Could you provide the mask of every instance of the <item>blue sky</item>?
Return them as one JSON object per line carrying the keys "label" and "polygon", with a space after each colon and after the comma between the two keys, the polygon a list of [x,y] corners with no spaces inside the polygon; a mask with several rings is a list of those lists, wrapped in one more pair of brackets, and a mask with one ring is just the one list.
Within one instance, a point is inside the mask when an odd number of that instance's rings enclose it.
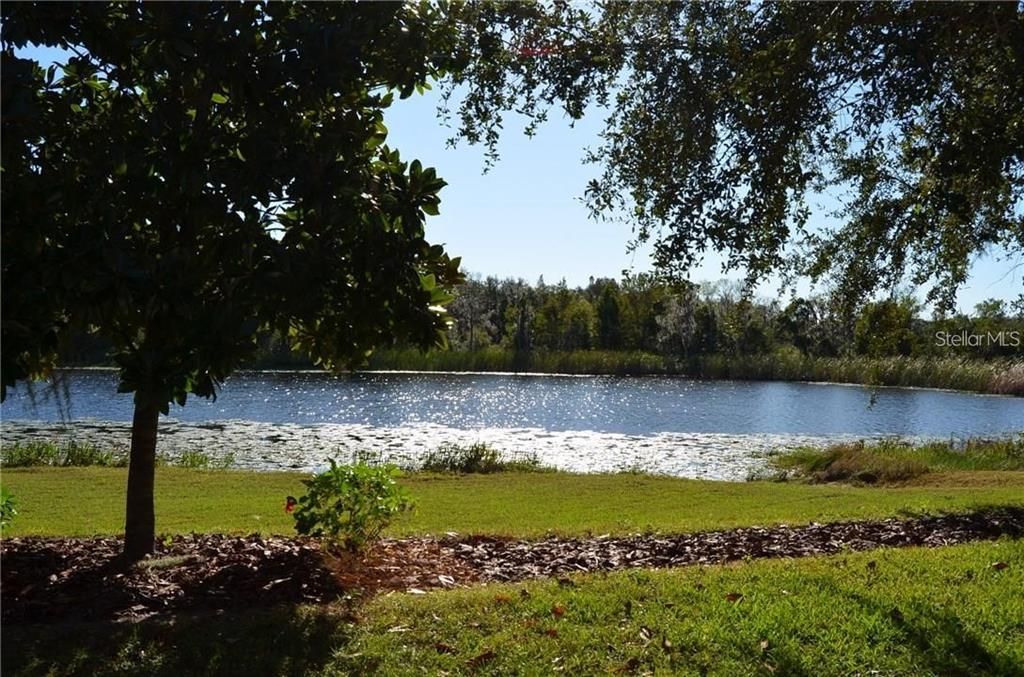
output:
{"label": "blue sky", "polygon": [[[534,283],[541,274],[548,283],[564,279],[572,286],[585,285],[590,277],[621,277],[622,271],[641,272],[650,270],[648,251],[626,252],[631,236],[629,225],[619,222],[594,222],[580,199],[587,181],[599,174],[599,167],[583,164],[584,148],[597,146],[604,119],[597,110],[573,127],[555,110],[533,138],[526,138],[514,116],[509,116],[499,147],[501,160],[485,175],[483,148],[462,144],[453,149],[445,145],[451,134],[436,115],[436,92],[397,101],[386,114],[390,145],[400,150],[405,160],[419,159],[427,166],[434,166],[449,185],[442,191],[441,215],[427,220],[428,240],[444,244],[453,256],[462,256],[464,269],[477,275],[522,278]],[[981,300],[992,297],[1014,300],[1024,289],[1024,266],[1020,255],[1007,262],[1005,252],[1000,257],[982,256],[973,265],[970,279],[959,295],[959,307],[968,311]],[[690,276],[695,282],[741,277],[738,273],[723,276],[720,257],[711,254]],[[46,65],[63,57],[61,50],[30,48],[21,53]],[[759,288],[760,295],[777,296],[778,284],[770,281]],[[797,287],[800,293],[809,293],[806,284]]]}

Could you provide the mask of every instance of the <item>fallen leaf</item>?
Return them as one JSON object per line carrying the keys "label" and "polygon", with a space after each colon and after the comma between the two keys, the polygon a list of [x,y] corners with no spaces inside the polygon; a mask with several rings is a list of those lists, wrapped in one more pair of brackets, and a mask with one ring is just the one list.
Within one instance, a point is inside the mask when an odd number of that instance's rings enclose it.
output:
{"label": "fallen leaf", "polygon": [[556,604],[551,607],[551,612],[556,618],[560,618],[564,616],[565,612],[565,607],[560,604]]}
{"label": "fallen leaf", "polygon": [[494,598],[495,603],[500,604],[506,604],[511,602],[512,600],[511,596],[504,594],[497,594]]}
{"label": "fallen leaf", "polygon": [[626,661],[626,662],[619,671],[622,672],[634,672],[639,668],[640,664],[640,659],[636,657],[632,657]]}
{"label": "fallen leaf", "polygon": [[435,648],[438,653],[456,653],[455,649],[451,646],[443,642],[435,642]]}
{"label": "fallen leaf", "polygon": [[1006,569],[1009,565],[1005,562],[999,561],[991,564],[991,568],[998,571]]}
{"label": "fallen leaf", "polygon": [[663,639],[661,645],[664,651],[669,652],[672,650],[673,646],[671,641],[667,637]]}
{"label": "fallen leaf", "polygon": [[762,653],[766,652],[770,649],[770,644],[768,640],[762,640],[760,643],[760,649]]}
{"label": "fallen leaf", "polygon": [[544,632],[545,635],[552,638],[557,638],[559,635],[557,629],[553,628],[547,628]]}
{"label": "fallen leaf", "polygon": [[736,592],[732,592],[725,595],[724,598],[726,600],[733,603],[737,602],[743,598],[743,594]]}
{"label": "fallen leaf", "polygon": [[496,656],[495,651],[488,649],[466,662],[472,668],[476,668],[481,666],[494,659]]}

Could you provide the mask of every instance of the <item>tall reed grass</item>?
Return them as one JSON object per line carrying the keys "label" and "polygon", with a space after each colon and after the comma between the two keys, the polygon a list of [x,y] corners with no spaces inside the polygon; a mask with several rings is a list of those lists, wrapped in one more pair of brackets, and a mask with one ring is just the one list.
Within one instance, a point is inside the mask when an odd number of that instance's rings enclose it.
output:
{"label": "tall reed grass", "polygon": [[779,351],[771,355],[731,357],[711,356],[703,358],[693,366],[692,375],[714,379],[824,381],[884,386],[925,387],[1019,395],[1024,395],[1024,365],[1005,360],[982,361],[956,357],[947,358],[901,357],[872,358],[855,356],[834,358],[809,357],[794,351]]}
{"label": "tall reed grass", "polygon": [[874,358],[855,356],[833,358],[808,356],[794,349],[781,349],[771,354],[740,356],[714,355],[699,356],[686,360],[675,360],[651,353],[632,351],[517,352],[496,347],[490,347],[475,351],[431,351],[424,354],[414,349],[381,351],[371,358],[370,368],[382,370],[515,372],[614,375],[676,374],[708,379],[807,381],[847,383],[883,386],[926,387],[1024,396],[1024,361],[1003,359],[984,361],[965,358],[903,357]]}
{"label": "tall reed grass", "polygon": [[860,442],[837,444],[824,449],[800,448],[778,454],[769,459],[770,467],[786,476],[795,476],[818,482],[895,483],[903,482],[928,472],[987,470],[991,471],[1024,470],[1024,433],[1013,438],[988,440],[978,439],[917,444],[898,439],[883,440],[871,443]]}
{"label": "tall reed grass", "polygon": [[414,349],[386,350],[374,353],[368,368],[382,370],[512,372],[617,375],[679,373],[677,368],[662,356],[638,351],[576,351],[556,352],[542,351],[518,352],[497,347],[490,347],[474,351],[432,351],[424,353]]}

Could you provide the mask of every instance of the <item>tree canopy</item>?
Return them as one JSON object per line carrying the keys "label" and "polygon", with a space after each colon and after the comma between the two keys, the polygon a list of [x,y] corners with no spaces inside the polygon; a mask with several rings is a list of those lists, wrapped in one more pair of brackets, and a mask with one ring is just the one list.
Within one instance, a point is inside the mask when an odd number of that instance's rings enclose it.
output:
{"label": "tree canopy", "polygon": [[[188,392],[206,396],[254,347],[255,328],[271,324],[326,367],[359,362],[373,346],[399,339],[426,345],[436,341],[444,327],[442,288],[457,281],[457,262],[424,240],[424,214],[436,214],[443,181],[417,161],[407,164],[387,144],[382,111],[397,93],[408,95],[438,71],[426,49],[435,21],[428,6],[137,5],[11,5],[4,8],[3,236],[4,254],[4,387],[49,366],[60,339],[72,329],[100,332],[112,342],[125,391],[155,390],[162,402],[184,402]],[[29,43],[56,46],[75,54],[60,68],[45,69],[13,52]]]}
{"label": "tree canopy", "polygon": [[[382,112],[396,96],[408,96],[442,73],[447,62],[437,10],[428,4],[36,4],[4,3],[2,10],[3,387],[52,370],[61,344],[78,331],[98,334],[109,342],[120,376],[120,391],[135,393],[125,550],[135,558],[153,549],[153,470],[158,414],[191,394],[214,397],[217,385],[256,349],[257,329],[271,327],[325,368],[360,363],[374,347],[400,341],[425,347],[444,340],[446,290],[460,280],[459,261],[424,239],[424,216],[437,213],[442,179],[418,161],[407,163],[387,144]],[[29,44],[57,47],[73,55],[63,65],[47,68],[17,52]]]}
{"label": "tree canopy", "polygon": [[[502,32],[481,31],[464,48],[474,55],[449,80],[447,107],[457,122],[456,137],[486,144],[493,160],[507,110],[525,114],[529,133],[557,105],[573,120],[593,113],[607,116],[602,142],[588,153],[598,174],[584,195],[595,217],[627,215],[639,243],[652,242],[656,266],[681,278],[708,250],[725,253],[727,268],[742,270],[751,284],[777,273],[828,282],[851,309],[870,296],[910,283],[926,287],[928,301],[950,310],[976,256],[986,251],[1024,253],[1024,9],[1017,3],[921,3],[607,2],[592,6],[556,4],[545,10],[527,4],[504,14]],[[462,6],[478,21],[495,21],[495,7]],[[840,205],[827,218],[813,206],[827,193]]]}

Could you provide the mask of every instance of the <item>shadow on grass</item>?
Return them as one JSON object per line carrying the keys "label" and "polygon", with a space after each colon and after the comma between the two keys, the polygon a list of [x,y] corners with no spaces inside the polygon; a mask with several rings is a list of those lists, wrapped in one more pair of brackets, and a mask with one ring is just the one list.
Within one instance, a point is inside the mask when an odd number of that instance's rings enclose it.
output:
{"label": "shadow on grass", "polygon": [[[818,576],[815,581],[822,588],[832,590],[829,596],[844,597],[862,608],[864,617],[877,617],[897,630],[921,674],[931,674],[955,677],[977,677],[983,675],[1024,675],[1024,670],[1005,656],[993,654],[976,636],[966,628],[961,618],[955,614],[941,611],[935,605],[915,599],[901,608],[883,599],[877,599],[851,589],[829,578]],[[795,667],[801,664],[800,656],[780,648],[771,657],[779,674],[804,674]],[[871,672],[872,665],[850,666],[855,671]],[[865,642],[870,644],[870,639],[865,638]]]}
{"label": "shadow on grass", "polygon": [[252,609],[200,614],[179,613],[168,619],[151,618],[138,622],[86,622],[3,627],[2,673],[6,676],[39,675],[159,675],[305,675],[318,673],[339,649],[343,649],[349,641],[352,628],[349,615],[342,608],[282,606],[270,609]]}

